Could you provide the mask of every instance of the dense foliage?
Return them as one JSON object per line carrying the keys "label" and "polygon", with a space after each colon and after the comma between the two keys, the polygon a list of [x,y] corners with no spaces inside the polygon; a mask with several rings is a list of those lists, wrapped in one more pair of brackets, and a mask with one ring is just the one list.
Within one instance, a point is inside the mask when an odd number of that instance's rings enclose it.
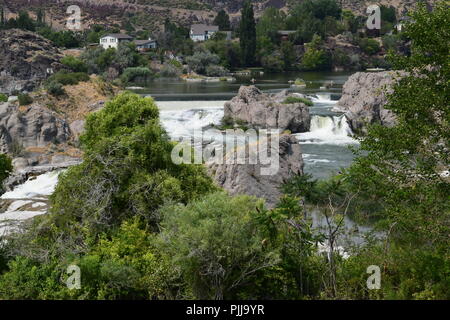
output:
{"label": "dense foliage", "polygon": [[0,154],[0,192],[2,189],[2,185],[3,181],[7,178],[12,171],[13,170],[12,163],[11,159],[6,155],[4,154]]}

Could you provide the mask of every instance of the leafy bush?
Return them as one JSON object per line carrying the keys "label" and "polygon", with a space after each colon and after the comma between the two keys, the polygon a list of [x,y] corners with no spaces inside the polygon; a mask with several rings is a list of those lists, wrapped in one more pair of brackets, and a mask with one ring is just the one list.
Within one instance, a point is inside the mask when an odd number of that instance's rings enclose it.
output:
{"label": "leafy bush", "polygon": [[[121,223],[124,219],[136,215],[143,217],[148,223],[154,227],[159,218],[158,208],[168,202],[186,202],[215,189],[210,178],[206,174],[203,167],[199,165],[175,165],[170,157],[173,146],[159,122],[159,112],[152,98],[143,98],[133,93],[123,93],[111,101],[100,111],[89,115],[86,121],[85,132],[80,138],[85,157],[82,164],[71,168],[60,177],[59,183],[52,197],[52,213],[64,212],[64,219],[69,219],[76,229],[102,230]],[[81,215],[83,219],[82,224],[75,223]]]}
{"label": "leafy bush", "polygon": [[88,70],[88,68],[85,62],[73,56],[66,56],[61,59],[61,63],[75,72],[82,72],[86,73]]}
{"label": "leafy bush", "polygon": [[77,84],[81,82],[89,81],[90,79],[88,74],[83,72],[70,72],[63,70],[62,70],[52,75],[48,80],[48,82],[55,82],[59,83],[63,85],[73,85]]}
{"label": "leafy bush", "polygon": [[0,102],[7,102],[8,100],[8,96],[5,94],[0,93]]}
{"label": "leafy bush", "polygon": [[32,97],[28,94],[24,93],[22,93],[18,95],[18,100],[20,105],[28,105],[32,103],[33,101]]}
{"label": "leafy bush", "polygon": [[186,205],[178,205],[166,207],[162,210],[163,216],[161,239],[165,244],[173,262],[177,264],[196,299],[226,299],[235,298],[237,293],[250,277],[257,271],[278,264],[278,254],[269,246],[261,245],[265,238],[264,228],[258,222],[257,216],[263,214],[262,203],[255,198],[245,196],[231,197],[223,193],[216,193],[207,196],[200,200]]}
{"label": "leafy bush", "polygon": [[287,97],[283,102],[283,104],[289,104],[302,103],[308,106],[312,106],[314,105],[312,101],[308,99],[300,97],[296,97],[290,96],[291,97]]}
{"label": "leafy bush", "polygon": [[133,68],[129,68],[125,69],[125,70],[121,76],[121,81],[124,83],[143,81],[145,82],[153,75],[150,69],[145,67],[131,67]]}
{"label": "leafy bush", "polygon": [[368,38],[363,38],[358,41],[358,44],[364,53],[371,55],[378,53],[380,50],[380,46],[378,42],[376,40]]}
{"label": "leafy bush", "polygon": [[193,55],[186,58],[186,61],[190,68],[197,73],[201,74],[205,74],[206,72],[206,68],[210,65],[218,65],[220,61],[220,60],[219,56],[208,51],[204,51],[206,52],[197,52]]}
{"label": "leafy bush", "polygon": [[284,70],[284,62],[280,56],[278,55],[272,54],[274,55],[267,55],[262,57],[261,59],[261,63],[263,67],[266,72],[280,72]]}
{"label": "leafy bush", "polygon": [[325,70],[329,69],[331,65],[331,61],[330,57],[325,50],[321,48],[322,40],[320,36],[314,35],[310,43],[306,44],[306,51],[302,58],[301,65],[301,69],[307,71],[321,70]]}
{"label": "leafy bush", "polygon": [[401,40],[401,36],[399,35],[391,34],[393,35],[384,35],[382,38],[382,42],[385,49],[388,50],[398,51],[400,47],[402,42]]}
{"label": "leafy bush", "polygon": [[294,83],[295,85],[300,86],[305,86],[306,84],[306,83],[303,79],[297,78]]}
{"label": "leafy bush", "polygon": [[160,72],[160,75],[163,77],[171,78],[175,78],[180,76],[182,72],[182,69],[171,63],[165,63],[162,68]]}
{"label": "leafy bush", "polygon": [[63,85],[55,80],[53,80],[49,82],[46,87],[49,94],[56,96],[60,96],[65,94],[65,89],[64,91]]}
{"label": "leafy bush", "polygon": [[219,77],[224,76],[228,74],[228,69],[227,71],[224,67],[217,65],[208,65],[206,69],[206,75],[212,77]]}
{"label": "leafy bush", "polygon": [[6,155],[4,154],[0,154],[0,192],[2,188],[1,187],[3,182],[9,175],[12,172],[13,168],[11,159]]}

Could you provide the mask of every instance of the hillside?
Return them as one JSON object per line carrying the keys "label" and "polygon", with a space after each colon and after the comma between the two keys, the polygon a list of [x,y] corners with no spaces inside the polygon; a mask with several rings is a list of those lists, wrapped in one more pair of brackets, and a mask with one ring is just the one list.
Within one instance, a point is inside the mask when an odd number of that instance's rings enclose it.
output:
{"label": "hillside", "polygon": [[[77,5],[81,8],[83,21],[82,29],[86,29],[93,24],[101,24],[111,27],[119,27],[124,29],[127,24],[138,30],[143,28],[151,31],[161,30],[166,18],[186,26],[192,23],[207,23],[213,20],[218,10],[225,9],[235,21],[239,19],[239,11],[245,0],[230,0],[226,1],[220,0],[74,0],[70,1],[66,0],[55,1],[51,0],[0,0],[0,5],[4,5],[7,18],[15,17],[19,11],[26,7],[32,16],[34,11],[41,7],[46,13],[46,21],[54,27],[61,30],[64,26],[67,18],[66,10],[69,5]],[[298,0],[254,0],[253,2],[257,16],[267,7],[287,8],[298,3]],[[393,6],[397,9],[398,15],[402,15],[418,1],[412,0],[380,0],[379,3],[389,6]],[[341,0],[344,9],[349,9],[360,14],[365,14],[365,10],[373,1]],[[427,3],[433,4],[436,0],[426,0]]]}

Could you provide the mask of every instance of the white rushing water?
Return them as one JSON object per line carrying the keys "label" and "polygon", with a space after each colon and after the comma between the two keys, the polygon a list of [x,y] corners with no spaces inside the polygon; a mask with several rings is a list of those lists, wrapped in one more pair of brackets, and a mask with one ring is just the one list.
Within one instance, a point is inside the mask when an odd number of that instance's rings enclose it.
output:
{"label": "white rushing water", "polygon": [[61,169],[56,171],[50,172],[34,177],[29,178],[26,182],[16,187],[11,191],[5,193],[0,197],[0,201],[5,204],[9,204],[5,212],[0,212],[0,236],[7,234],[15,230],[15,226],[21,221],[29,219],[33,217],[47,213],[47,199],[54,191],[58,181],[58,177],[61,172]]}
{"label": "white rushing water", "polygon": [[297,138],[301,141],[302,144],[322,144],[345,145],[358,143],[352,136],[352,132],[344,115],[338,116],[331,116],[313,115],[311,118],[311,122],[310,131],[308,132],[297,134]]}
{"label": "white rushing water", "polygon": [[333,105],[335,104],[339,101],[335,100],[332,100],[331,98],[331,94],[323,93],[317,93],[317,94],[310,96],[310,98],[314,103],[325,104],[331,105],[332,103]]}
{"label": "white rushing water", "polygon": [[194,130],[198,130],[213,124],[220,124],[224,114],[223,108],[225,101],[163,101],[156,103],[160,109],[160,117],[162,124],[170,136],[174,139],[192,135]]}

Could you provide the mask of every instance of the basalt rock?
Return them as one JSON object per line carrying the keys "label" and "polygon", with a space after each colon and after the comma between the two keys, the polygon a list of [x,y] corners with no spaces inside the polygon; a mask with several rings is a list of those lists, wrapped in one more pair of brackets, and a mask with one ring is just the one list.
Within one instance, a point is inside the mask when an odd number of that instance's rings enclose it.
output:
{"label": "basalt rock", "polygon": [[[267,139],[260,140],[258,144],[258,150],[265,149],[272,159],[271,165],[261,163],[260,158],[256,164],[250,164],[248,153],[246,153],[245,164],[237,164],[235,160],[232,164],[225,163],[233,155],[229,154],[225,155],[223,164],[211,163],[207,163],[208,167],[208,171],[218,185],[222,187],[232,195],[245,194],[265,199],[268,207],[272,208],[275,206],[282,194],[280,189],[281,185],[294,175],[303,174],[303,161],[299,141],[292,135],[282,135],[279,140],[279,147],[277,151],[275,144],[268,143]],[[278,161],[274,160],[276,150],[279,154]],[[268,170],[270,166],[271,170]]]}
{"label": "basalt rock", "polygon": [[50,41],[35,33],[18,29],[0,30],[0,92],[10,94],[16,91],[31,91],[39,85],[44,80],[54,72],[61,68],[59,61],[62,56],[58,48],[53,45]]}
{"label": "basalt rock", "polygon": [[[224,105],[224,114],[225,118],[231,119],[236,122],[243,122],[251,127],[259,129],[267,129],[276,128],[282,131],[289,130],[293,133],[304,132],[309,131],[310,125],[310,118],[309,109],[304,103],[283,104],[279,94],[274,96],[261,92],[256,86],[242,86],[239,90],[238,95]],[[286,92],[283,97],[287,97]]]}
{"label": "basalt rock", "polygon": [[48,109],[37,104],[33,104],[29,106],[24,106],[18,107],[16,104],[4,103],[0,105],[0,152],[7,153],[14,153],[14,148],[45,147],[51,144],[57,144],[67,142],[70,136],[70,130],[68,125],[65,120],[61,118],[58,114]]}
{"label": "basalt rock", "polygon": [[387,101],[386,94],[392,87],[393,83],[401,77],[401,73],[397,73],[392,71],[387,71],[378,73],[362,72],[358,72],[349,77],[343,87],[342,96],[334,110],[344,112],[348,120],[353,132],[366,133],[368,124],[379,123],[385,126],[393,126],[396,121],[395,115],[391,111],[384,108]]}

